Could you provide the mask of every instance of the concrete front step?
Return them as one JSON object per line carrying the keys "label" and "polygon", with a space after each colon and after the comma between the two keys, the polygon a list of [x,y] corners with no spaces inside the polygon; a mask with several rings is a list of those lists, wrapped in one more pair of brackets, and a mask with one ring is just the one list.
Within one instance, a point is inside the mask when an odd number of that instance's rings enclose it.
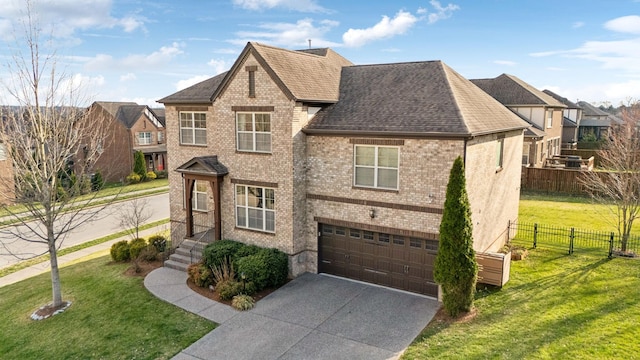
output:
{"label": "concrete front step", "polygon": [[176,262],[170,259],[166,261],[165,260],[164,265],[165,267],[181,271],[186,272],[189,265],[189,264],[182,263],[180,262]]}
{"label": "concrete front step", "polygon": [[194,261],[198,261],[200,260],[202,256],[202,252],[194,248],[193,255],[190,250],[191,249],[187,249],[180,247],[176,249],[175,254],[177,254],[183,256],[189,257],[193,256]]}
{"label": "concrete front step", "polygon": [[[191,240],[184,240],[182,244],[175,250],[175,253],[170,255],[169,260],[165,261],[164,265],[166,267],[186,272],[188,267],[191,263],[195,263],[200,261],[202,257],[202,251],[207,244],[207,243],[198,242]],[[193,254],[190,252],[193,248]]]}

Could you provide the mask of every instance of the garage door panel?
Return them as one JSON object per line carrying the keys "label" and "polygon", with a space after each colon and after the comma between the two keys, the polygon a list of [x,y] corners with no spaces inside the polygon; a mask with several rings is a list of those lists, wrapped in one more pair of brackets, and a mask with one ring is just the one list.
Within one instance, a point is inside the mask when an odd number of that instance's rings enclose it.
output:
{"label": "garage door panel", "polygon": [[438,286],[433,281],[433,263],[435,259],[438,241],[406,237],[353,228],[335,227],[330,230],[321,232],[320,247],[319,271],[325,272],[358,280],[437,297]]}

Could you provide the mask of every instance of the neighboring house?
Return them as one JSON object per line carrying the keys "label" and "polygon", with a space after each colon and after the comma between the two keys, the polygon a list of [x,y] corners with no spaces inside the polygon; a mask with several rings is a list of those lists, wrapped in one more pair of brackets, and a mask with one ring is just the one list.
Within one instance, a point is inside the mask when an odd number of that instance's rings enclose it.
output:
{"label": "neighboring house", "polygon": [[583,140],[583,138],[588,137],[597,140],[605,139],[608,137],[609,131],[612,126],[619,125],[623,123],[622,119],[584,101],[579,101],[578,105],[583,108],[583,117],[579,127],[578,140]]}
{"label": "neighboring house", "polygon": [[232,239],[255,245],[278,248],[289,255],[291,276],[307,272],[323,272],[435,296],[439,293],[433,278],[433,261],[438,250],[439,229],[450,168],[458,155],[464,158],[473,223],[474,249],[479,252],[496,251],[507,241],[509,223],[517,220],[519,197],[521,152],[525,122],[441,61],[355,66],[329,48],[292,51],[249,42],[229,71],[159,100],[166,108],[167,144],[173,166],[169,171],[172,239],[174,245],[201,232],[212,233],[214,239]]}
{"label": "neighboring house", "polygon": [[142,151],[145,156],[145,161],[148,171],[162,171],[167,169],[167,150],[165,136],[164,113],[156,109],[152,109],[145,105],[139,105],[133,102],[94,102],[89,109],[90,119],[106,119],[106,129],[108,133],[103,152],[97,162],[93,165],[93,169],[100,170],[107,181],[121,181],[132,172],[135,151]]}
{"label": "neighboring house", "polygon": [[524,119],[532,126],[526,131],[522,154],[522,166],[540,167],[544,166],[546,159],[556,155],[560,155],[562,134],[563,110],[567,107],[557,100],[516,77],[512,75],[503,74],[495,78],[489,79],[472,79],[471,81],[497,100]]}
{"label": "neighboring house", "polygon": [[11,158],[6,144],[0,142],[0,204],[13,204],[15,201],[15,187],[14,170]]}
{"label": "neighboring house", "polygon": [[583,115],[583,110],[580,106],[564,97],[561,96],[549,90],[544,89],[543,92],[557,100],[567,107],[563,110],[562,147],[565,148],[575,148],[578,140],[578,129],[580,126]]}

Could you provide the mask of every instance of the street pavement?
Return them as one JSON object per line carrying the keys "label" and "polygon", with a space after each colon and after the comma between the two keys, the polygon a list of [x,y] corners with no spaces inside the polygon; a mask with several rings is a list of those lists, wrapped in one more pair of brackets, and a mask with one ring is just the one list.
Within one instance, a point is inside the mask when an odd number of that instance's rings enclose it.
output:
{"label": "street pavement", "polygon": [[[67,234],[60,244],[62,249],[80,244],[124,230],[121,226],[117,215],[126,207],[130,205],[133,199],[120,202],[114,202],[101,211],[97,217],[81,224],[76,228]],[[20,239],[7,233],[6,228],[0,230],[0,269],[17,263],[21,261],[47,252],[47,245],[43,243],[35,243]],[[163,219],[169,218],[169,197],[168,193],[163,193],[142,198],[148,202],[145,208],[151,212],[151,217],[144,223],[148,223]],[[29,231],[26,226],[23,225],[13,228],[25,233]],[[40,228],[39,224],[35,222],[30,222],[26,225],[35,228]],[[11,254],[21,254],[19,258]],[[85,212],[95,211],[88,208]],[[35,238],[34,234],[29,238]]]}

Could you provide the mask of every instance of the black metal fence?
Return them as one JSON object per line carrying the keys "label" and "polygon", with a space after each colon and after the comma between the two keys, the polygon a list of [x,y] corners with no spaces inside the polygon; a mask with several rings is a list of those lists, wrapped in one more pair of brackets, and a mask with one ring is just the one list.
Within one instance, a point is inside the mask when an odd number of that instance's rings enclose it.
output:
{"label": "black metal fence", "polygon": [[512,243],[526,246],[558,248],[566,250],[569,254],[573,254],[576,249],[593,250],[601,250],[607,253],[609,257],[618,256],[622,256],[633,257],[638,255],[640,248],[640,236],[631,236],[625,242],[619,234],[612,232],[605,232],[555,226],[533,223],[526,223],[521,222],[509,224],[509,236],[514,238]]}

